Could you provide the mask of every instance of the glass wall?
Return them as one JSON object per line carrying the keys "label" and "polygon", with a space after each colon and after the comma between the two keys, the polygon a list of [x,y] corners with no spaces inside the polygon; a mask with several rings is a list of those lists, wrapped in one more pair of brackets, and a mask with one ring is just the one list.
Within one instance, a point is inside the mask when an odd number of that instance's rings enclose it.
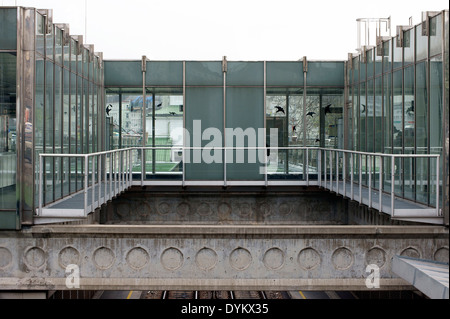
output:
{"label": "glass wall", "polygon": [[[141,139],[145,130],[145,145],[160,148],[155,150],[147,150],[143,156],[136,153],[137,165],[133,168],[134,173],[142,172],[141,157],[145,162],[145,180],[154,179],[180,178],[184,168],[186,181],[263,181],[266,155],[255,148],[270,145],[270,129],[277,129],[277,146],[281,148],[277,153],[277,163],[273,162],[269,166],[270,179],[302,178],[307,168],[317,172],[317,152],[309,154],[309,162],[307,166],[305,152],[295,148],[305,146],[343,148],[344,62],[310,62],[308,73],[303,73],[303,62],[183,61],[147,61],[145,79],[146,101],[145,114],[145,128],[142,119],[142,76],[141,61],[105,61],[106,108],[110,110],[106,118],[110,149],[143,144]],[[135,134],[137,144],[125,144],[125,136]],[[184,164],[181,151],[183,144],[186,148]],[[140,180],[140,174],[135,174],[135,180]],[[247,150],[237,149],[241,147],[251,147]]]}
{"label": "glass wall", "polygon": [[17,9],[1,9],[0,12],[0,228],[16,228],[16,222],[17,218],[16,209],[17,205],[16,190],[17,154],[16,95],[16,86],[17,46],[16,42],[17,36]]}
{"label": "glass wall", "polygon": [[[353,141],[357,143],[353,149],[361,151],[401,154],[443,154],[443,127],[444,123],[443,88],[443,16],[442,12],[429,19],[429,31],[425,30],[426,21],[414,27],[408,27],[395,37],[383,42],[378,49],[369,49],[365,53],[353,58],[351,68],[350,91],[352,95],[353,113],[359,110],[359,118],[353,118]],[[412,200],[432,205],[436,205],[436,160],[408,157],[395,160],[396,194]],[[390,181],[390,158],[382,163],[372,163],[375,170],[383,169],[384,190],[389,192],[391,188]],[[363,174],[367,175],[368,171],[362,163]],[[363,183],[367,186],[367,181],[363,176]],[[378,187],[377,181],[371,186]],[[375,58],[375,70],[372,65]],[[441,156],[441,167],[443,161]]]}
{"label": "glass wall", "polygon": [[[92,52],[93,46],[84,46],[79,38],[70,36],[66,31],[48,21],[46,17],[36,10],[35,93],[34,131],[35,173],[35,205],[38,205],[38,193],[39,153],[59,153],[63,154],[96,152],[104,149],[100,124],[103,117],[103,88],[102,77],[94,76],[101,67],[100,62]],[[84,181],[82,177],[84,163],[82,159],[57,158],[46,158],[43,164],[44,168],[44,203],[50,203],[64,196],[82,189]],[[90,162],[90,167],[94,164]]]}

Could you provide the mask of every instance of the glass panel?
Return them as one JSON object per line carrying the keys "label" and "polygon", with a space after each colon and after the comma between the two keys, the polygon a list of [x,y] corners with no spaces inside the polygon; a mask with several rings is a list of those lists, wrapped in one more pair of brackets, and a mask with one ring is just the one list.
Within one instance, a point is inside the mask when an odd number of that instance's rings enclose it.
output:
{"label": "glass panel", "polygon": [[374,152],[374,137],[375,139],[374,130],[374,119],[375,115],[374,104],[374,81],[370,79],[367,83],[367,102],[366,109],[361,111],[365,111],[366,115],[367,127],[366,132],[367,136],[366,143],[367,143],[366,147],[366,151],[369,152]]}
{"label": "glass panel", "polygon": [[61,64],[63,63],[63,32],[59,28],[55,28],[55,62]]}
{"label": "glass panel", "polygon": [[42,14],[37,13],[36,16],[36,51],[42,55],[45,55],[45,44],[44,40],[45,28],[45,21],[44,16],[40,15]]}
{"label": "glass panel", "polygon": [[353,88],[353,99],[352,97],[353,105],[353,135],[353,150],[359,150],[359,135],[360,131],[359,122],[359,100],[360,102],[359,93],[359,85],[355,85]]}
{"label": "glass panel", "polygon": [[[403,104],[402,97],[403,99],[402,90],[402,70],[394,71],[393,80],[393,154],[399,154],[403,153],[403,121],[402,104]],[[395,163],[395,191],[397,194],[401,194],[401,190],[402,166],[402,161],[396,158]]]}
{"label": "glass panel", "polygon": [[[0,209],[16,209],[16,161],[17,157],[16,149],[17,143],[16,120],[16,55],[11,53],[0,53],[0,144]],[[2,10],[0,10],[0,17],[2,17]]]}
{"label": "glass panel", "polygon": [[371,49],[367,51],[367,58],[366,56],[367,62],[367,78],[373,77],[374,73],[374,51],[375,50]]}
{"label": "glass panel", "polygon": [[375,75],[379,75],[383,72],[382,65],[384,51],[382,50],[384,49],[382,44],[380,44],[375,50],[374,48],[375,62]]}
{"label": "glass panel", "polygon": [[443,53],[442,52],[442,36],[443,38],[442,29],[442,14],[440,14],[430,19],[430,29],[429,36],[430,44],[429,42],[430,48],[430,56],[432,56]]}
{"label": "glass panel", "polygon": [[414,28],[413,28],[409,30],[408,30],[403,33],[404,39],[403,37],[404,57],[404,65],[415,62],[414,61],[414,50],[415,46],[414,41]]}
{"label": "glass panel", "polygon": [[[223,127],[224,123],[223,114],[223,88],[205,88],[194,87],[190,88],[186,88],[185,125],[186,130],[190,135],[186,137],[187,147],[223,146]],[[186,180],[223,180],[224,176],[223,159],[223,152],[219,150],[204,151],[200,150],[193,150],[190,152],[186,150]]]}
{"label": "glass panel", "polygon": [[[404,73],[404,137],[403,143],[404,147],[404,154],[411,154],[415,153],[414,145],[415,131],[415,118],[414,84],[414,66],[405,68]],[[410,199],[414,199],[415,195],[414,188],[415,181],[414,180],[414,168],[415,162],[413,158],[404,158],[404,167],[403,171],[404,175],[404,196]]]}
{"label": "glass panel", "polygon": [[[430,135],[429,139],[430,143],[430,153],[435,154],[441,154],[441,159],[442,157],[442,148],[443,144],[442,135],[442,127],[444,118],[443,109],[443,77],[442,56],[437,56],[434,58],[430,59],[430,131]],[[436,204],[436,185],[435,187],[436,179],[436,165],[435,160],[432,160],[430,166],[431,169],[430,174],[430,203],[434,205]],[[442,167],[442,159],[441,161],[440,172],[443,172]],[[440,181],[441,185],[442,181]]]}
{"label": "glass panel", "polygon": [[392,44],[393,40],[391,40],[383,42],[383,70],[384,72],[388,72],[391,71],[392,67]]}
{"label": "glass panel", "polygon": [[[150,86],[152,85],[179,86],[183,86],[183,62],[179,61],[151,61],[147,62],[146,85]],[[136,72],[134,76],[139,78],[139,73]]]}
{"label": "glass panel", "polygon": [[375,88],[374,111],[374,152],[382,152],[383,133],[382,130],[382,79],[383,78],[379,77],[375,79]]}
{"label": "glass panel", "polygon": [[[156,93],[149,94],[151,100],[151,104],[147,112],[146,125],[146,130],[149,137],[147,140],[147,145],[161,148],[166,146],[163,150],[147,151],[146,164],[146,172],[149,173],[181,174],[183,166],[182,159],[183,135],[183,99],[182,90],[173,89],[170,94]],[[153,106],[155,111],[155,129],[153,129]]]}
{"label": "glass panel", "polygon": [[308,62],[307,83],[308,86],[335,86],[344,87],[344,62],[312,62]]}
{"label": "glass panel", "polygon": [[197,85],[216,86],[223,85],[222,62],[215,62],[217,61],[209,62],[204,62],[200,61],[198,62],[186,62],[186,85]]}
{"label": "glass panel", "polygon": [[10,9],[0,8],[0,50],[16,50],[17,48],[16,39],[17,41],[17,9],[13,8]]}
{"label": "glass panel", "polygon": [[45,78],[44,74],[45,62],[43,58],[38,55],[37,54],[35,67],[36,71],[35,76],[35,114],[34,133],[35,155],[35,187],[36,195],[35,193],[36,202],[38,202],[39,172],[39,154],[43,152],[44,142],[44,112]]}
{"label": "glass panel", "polygon": [[263,62],[227,62],[227,85],[247,85],[245,86],[253,85],[257,85],[264,86],[264,66]]}
{"label": "glass panel", "polygon": [[45,42],[46,50],[46,57],[49,59],[53,60],[54,56],[53,57],[54,51],[54,29],[53,27],[49,30],[50,32],[44,37],[46,38]]}
{"label": "glass panel", "polygon": [[[259,129],[264,127],[264,93],[263,88],[227,88],[226,99],[226,147],[265,147],[259,142],[264,140]],[[260,162],[259,152],[254,149],[252,150],[243,150],[227,151],[226,159],[227,165],[227,180],[259,180],[264,179],[264,174],[261,174],[260,169],[264,167],[264,158]]]}
{"label": "glass panel", "polygon": [[[383,84],[384,85],[383,98],[384,103],[383,104],[384,109],[383,116],[383,130],[384,146],[383,153],[392,153],[392,136],[393,138],[392,129],[393,120],[392,113],[392,77],[391,73],[389,73],[384,75]],[[391,157],[384,157],[384,173],[383,177],[384,185],[384,190],[390,193],[391,187],[390,179],[391,177]]]}
{"label": "glass panel", "polygon": [[419,61],[427,58],[428,52],[428,36],[426,36],[422,35],[422,24],[418,24],[415,29],[416,35],[416,61]]}
{"label": "glass panel", "polygon": [[393,68],[394,70],[402,67],[403,52],[403,48],[398,46],[397,45],[399,40],[399,36],[393,39],[395,40],[393,41],[394,47],[393,51],[394,63]]}
{"label": "glass panel", "polygon": [[105,86],[129,86],[142,87],[142,78],[141,61],[104,61],[104,80]]}
{"label": "glass panel", "polygon": [[353,75],[353,79],[354,83],[358,83],[359,81],[360,71],[359,73],[360,68],[359,57],[358,55],[357,57],[353,58],[353,71],[354,69]]}
{"label": "glass panel", "polygon": [[[415,109],[414,109],[416,125],[416,150],[418,154],[428,154],[428,119],[427,90],[427,65],[425,61],[416,65],[416,90]],[[428,172],[429,160],[418,158],[416,162],[416,199],[424,203],[428,203]]]}
{"label": "glass panel", "polygon": [[366,119],[367,114],[366,110],[367,106],[366,95],[366,84],[367,83],[363,82],[360,85],[360,107],[358,113],[359,111],[360,127],[360,133],[359,150],[364,152],[365,150],[366,152],[366,130],[367,126]]}
{"label": "glass panel", "polygon": [[266,62],[266,82],[267,86],[302,86],[304,77],[303,72],[303,62]]}

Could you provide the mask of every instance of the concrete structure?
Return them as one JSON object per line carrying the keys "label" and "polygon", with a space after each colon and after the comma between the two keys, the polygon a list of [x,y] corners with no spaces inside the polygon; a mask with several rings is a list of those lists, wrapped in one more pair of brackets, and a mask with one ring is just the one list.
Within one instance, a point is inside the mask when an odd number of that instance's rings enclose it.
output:
{"label": "concrete structure", "polygon": [[424,13],[422,24],[398,28],[396,37],[378,37],[373,45],[363,45],[345,61],[249,61],[150,61],[145,56],[135,61],[106,61],[79,37],[70,34],[68,25],[52,23],[52,11],[19,7],[0,7],[0,18],[0,165],[0,291],[95,290],[131,289],[292,290],[386,290],[423,289],[430,298],[448,296],[448,278],[443,294],[427,293],[443,283],[430,280],[424,287],[410,278],[412,264],[405,257],[448,264],[449,170],[449,72],[448,10]]}

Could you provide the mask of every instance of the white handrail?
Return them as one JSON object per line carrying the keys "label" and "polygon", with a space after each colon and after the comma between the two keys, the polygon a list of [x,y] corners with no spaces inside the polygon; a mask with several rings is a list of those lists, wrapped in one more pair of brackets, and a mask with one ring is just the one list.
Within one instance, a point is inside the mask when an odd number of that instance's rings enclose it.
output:
{"label": "white handrail", "polygon": [[[435,182],[436,192],[436,215],[440,216],[439,204],[440,196],[439,186],[440,181],[439,174],[440,154],[390,154],[327,148],[294,146],[286,147],[228,147],[220,147],[206,148],[213,150],[257,150],[303,150],[303,164],[306,157],[306,166],[303,167],[304,179],[307,185],[310,185],[311,173],[309,167],[309,152],[317,151],[317,170],[314,175],[317,175],[318,186],[327,188],[332,191],[339,192],[340,168],[339,154],[343,155],[342,166],[343,172],[342,176],[344,197],[347,192],[345,180],[347,179],[347,161],[346,154],[350,154],[350,199],[355,200],[354,188],[355,158],[359,161],[359,181],[355,184],[359,184],[359,202],[362,203],[362,190],[363,184],[362,167],[363,155],[369,162],[369,175],[368,180],[369,198],[368,207],[373,208],[372,188],[376,190],[372,184],[372,162],[380,158],[378,196],[379,194],[379,210],[382,211],[383,175],[385,171],[383,158],[391,158],[391,203],[390,207],[392,218],[395,214],[395,197],[402,197],[395,194],[395,159],[400,158],[436,158],[436,178]],[[100,205],[101,199],[101,186],[102,176],[105,181],[104,200],[109,200],[133,184],[133,151],[141,150],[141,185],[143,185],[146,172],[145,163],[143,163],[144,151],[149,150],[163,150],[172,149],[174,146],[159,146],[157,147],[135,147],[84,154],[39,153],[39,185],[38,214],[41,215],[44,204],[43,191],[44,166],[43,161],[45,157],[78,158],[84,158],[84,188],[83,186],[85,215],[87,215],[89,208],[88,203],[89,173],[92,173],[91,181],[92,192],[91,211],[95,206],[95,185],[99,187],[97,199]],[[187,147],[179,146],[185,156],[185,150],[202,150],[206,147]],[[335,187],[333,181],[333,156],[335,160],[336,176]],[[106,172],[108,155],[109,157],[109,165],[110,177],[108,182]],[[184,186],[185,180],[185,164],[183,160],[182,177]],[[267,176],[267,160],[265,166],[265,185],[268,185]],[[89,169],[89,161],[92,157],[92,170]],[[226,179],[226,171],[224,171],[224,183]],[[322,174],[325,179],[322,184]],[[61,197],[69,196],[73,194],[69,194]],[[96,182],[95,173],[98,177]],[[104,169],[102,163],[104,158]],[[324,165],[324,171],[321,170]]]}

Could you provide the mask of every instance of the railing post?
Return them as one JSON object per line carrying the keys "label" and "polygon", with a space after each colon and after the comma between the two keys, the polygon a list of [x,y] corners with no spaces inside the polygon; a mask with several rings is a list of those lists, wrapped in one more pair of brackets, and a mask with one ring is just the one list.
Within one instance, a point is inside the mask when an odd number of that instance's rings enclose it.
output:
{"label": "railing post", "polygon": [[324,187],[327,188],[327,175],[328,171],[327,166],[327,154],[326,150],[323,151],[324,155]]}
{"label": "railing post", "polygon": [[383,184],[383,178],[384,164],[383,157],[384,156],[380,155],[380,159],[379,176],[379,212],[382,212],[382,202]]}
{"label": "railing post", "polygon": [[367,155],[367,156],[369,160],[369,202],[368,204],[369,208],[372,208],[372,157],[371,155]]}
{"label": "railing post", "polygon": [[333,191],[333,153],[330,149],[329,153],[330,151],[330,157],[329,155],[330,159],[330,190]]}
{"label": "railing post", "polygon": [[440,177],[439,179],[440,170],[439,165],[440,167],[440,156],[437,156],[436,159],[436,216],[440,216],[439,208],[440,192],[439,187]]}
{"label": "railing post", "polygon": [[391,160],[391,217],[394,217],[395,211],[394,207],[395,191],[395,156],[392,155]]}
{"label": "railing post", "polygon": [[42,172],[43,166],[43,155],[41,154],[39,154],[39,186],[38,184],[39,190],[39,206],[38,215],[41,216],[42,216],[43,198],[43,180],[42,182],[43,174],[43,170]]}
{"label": "railing post", "polygon": [[97,158],[98,158],[98,206],[101,206],[101,172],[102,166],[101,164],[102,160],[102,156],[100,153]]}
{"label": "railing post", "polygon": [[91,212],[94,208],[95,198],[95,156],[92,156],[92,203]]}
{"label": "railing post", "polygon": [[351,190],[351,199],[354,200],[354,162],[353,153],[350,153],[351,167],[350,166],[351,172],[351,182],[350,186]]}
{"label": "railing post", "polygon": [[359,155],[359,202],[362,203],[362,156],[361,154],[357,154]]}
{"label": "railing post", "polygon": [[343,189],[344,197],[347,197],[346,188],[346,172],[347,174],[346,167],[346,159],[347,153],[343,151],[343,179],[342,177],[343,185]]}
{"label": "railing post", "polygon": [[318,154],[317,155],[318,160],[317,167],[318,181],[319,187],[322,187],[322,175],[321,177],[322,169],[322,152],[320,148],[317,148],[316,150]]}
{"label": "railing post", "polygon": [[309,186],[309,150],[310,149],[306,148],[306,167],[304,167],[304,172],[306,172],[306,176],[307,186]]}
{"label": "railing post", "polygon": [[84,163],[85,167],[84,171],[84,209],[85,217],[87,214],[87,208],[88,200],[87,196],[88,178],[88,155],[85,155],[84,158]]}
{"label": "railing post", "polygon": [[[141,186],[143,186],[144,176],[145,171],[144,154],[145,150],[141,147]],[[152,146],[152,151],[154,151],[154,149]],[[152,164],[153,166],[153,163]]]}
{"label": "railing post", "polygon": [[339,194],[339,151],[333,151],[335,152],[336,160],[336,193]]}

